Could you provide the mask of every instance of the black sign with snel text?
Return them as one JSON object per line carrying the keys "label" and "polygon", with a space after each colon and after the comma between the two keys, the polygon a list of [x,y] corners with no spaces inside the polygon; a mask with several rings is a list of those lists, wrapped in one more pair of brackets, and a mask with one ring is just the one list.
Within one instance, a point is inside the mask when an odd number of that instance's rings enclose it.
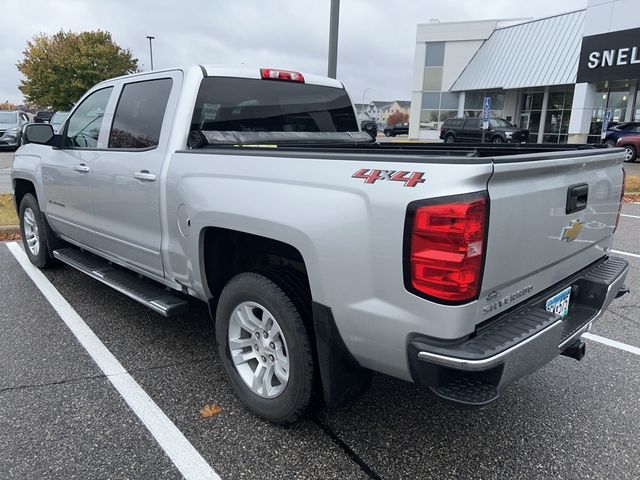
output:
{"label": "black sign with snel text", "polygon": [[640,78],[640,28],[583,37],[576,83],[591,82],[599,82],[613,80]]}

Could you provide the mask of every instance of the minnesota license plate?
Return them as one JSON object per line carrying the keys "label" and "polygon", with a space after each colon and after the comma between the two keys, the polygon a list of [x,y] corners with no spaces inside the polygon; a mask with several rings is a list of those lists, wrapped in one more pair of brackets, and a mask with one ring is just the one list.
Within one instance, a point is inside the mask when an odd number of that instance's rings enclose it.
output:
{"label": "minnesota license plate", "polygon": [[567,316],[569,309],[570,295],[571,291],[571,287],[568,287],[554,296],[550,298],[546,301],[546,310],[559,315],[563,318]]}

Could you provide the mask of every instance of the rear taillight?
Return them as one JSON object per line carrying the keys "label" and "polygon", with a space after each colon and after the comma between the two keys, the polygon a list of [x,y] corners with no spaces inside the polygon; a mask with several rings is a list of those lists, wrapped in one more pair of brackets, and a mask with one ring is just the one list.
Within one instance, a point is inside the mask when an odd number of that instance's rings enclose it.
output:
{"label": "rear taillight", "polygon": [[304,78],[302,74],[298,72],[286,70],[274,69],[262,68],[260,70],[262,79],[273,80],[279,80],[296,82],[303,83],[305,82]]}
{"label": "rear taillight", "polygon": [[474,194],[444,198],[436,202],[410,207],[409,214],[410,229],[408,243],[409,252],[408,259],[408,288],[416,293],[438,300],[455,303],[461,303],[476,298],[480,287],[485,247],[488,201],[486,193]]}
{"label": "rear taillight", "polygon": [[622,169],[623,173],[622,186],[619,204],[619,207],[616,219],[615,227],[614,228],[614,232],[616,231],[618,226],[624,197],[626,182],[626,172],[624,168]]}

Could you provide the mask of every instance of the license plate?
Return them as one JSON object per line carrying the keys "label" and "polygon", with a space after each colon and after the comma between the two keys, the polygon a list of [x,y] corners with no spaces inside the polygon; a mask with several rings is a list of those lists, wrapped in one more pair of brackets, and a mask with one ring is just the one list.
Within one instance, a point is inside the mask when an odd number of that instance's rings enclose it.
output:
{"label": "license plate", "polygon": [[567,316],[569,309],[570,295],[571,291],[571,287],[569,287],[550,298],[546,302],[546,310],[559,315],[563,318]]}

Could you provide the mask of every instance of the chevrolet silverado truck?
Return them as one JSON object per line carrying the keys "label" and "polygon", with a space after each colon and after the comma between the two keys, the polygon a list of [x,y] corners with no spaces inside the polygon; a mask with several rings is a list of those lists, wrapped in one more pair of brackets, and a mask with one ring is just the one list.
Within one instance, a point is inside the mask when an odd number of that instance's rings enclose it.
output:
{"label": "chevrolet silverado truck", "polygon": [[439,397],[455,404],[482,407],[496,400],[507,385],[562,355],[580,359],[586,348],[581,336],[624,289],[628,262],[609,254],[623,196],[623,151],[582,146],[379,144],[359,130],[351,99],[340,81],[286,70],[211,66],[193,66],[120,77],[96,85],[79,101],[57,134],[46,124],[29,124],[12,166],[12,180],[26,254],[37,268],[63,262],[166,316],[185,315],[197,300],[207,303],[214,321],[218,354],[235,393],[251,411],[277,424],[294,422],[313,404],[337,405],[366,390],[374,371],[426,386]]}

